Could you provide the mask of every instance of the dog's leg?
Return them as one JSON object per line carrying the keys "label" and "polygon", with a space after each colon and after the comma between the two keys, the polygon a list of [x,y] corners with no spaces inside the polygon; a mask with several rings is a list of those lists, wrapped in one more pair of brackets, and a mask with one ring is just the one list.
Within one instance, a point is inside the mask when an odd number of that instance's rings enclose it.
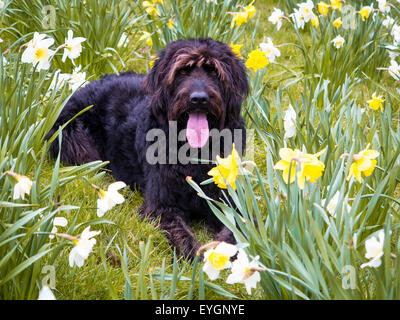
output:
{"label": "dog's leg", "polygon": [[159,208],[154,210],[150,213],[146,213],[146,209],[142,210],[142,215],[149,217],[151,219],[160,219],[160,225],[159,225],[162,230],[166,231],[166,235],[172,246],[177,249],[180,254],[189,259],[194,259],[196,255],[197,250],[200,246],[196,240],[194,235],[190,228],[185,221],[183,212],[177,208]]}

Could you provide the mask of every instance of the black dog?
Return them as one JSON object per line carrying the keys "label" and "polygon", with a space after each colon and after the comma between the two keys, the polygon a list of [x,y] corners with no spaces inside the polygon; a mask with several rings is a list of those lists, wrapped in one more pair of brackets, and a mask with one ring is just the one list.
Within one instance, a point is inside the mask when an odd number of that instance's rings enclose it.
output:
{"label": "black dog", "polygon": [[[177,132],[186,128],[187,141],[177,141],[177,149],[189,143],[186,153],[196,150],[213,150],[208,135],[211,129],[228,131],[239,149],[244,150],[245,132],[241,115],[241,105],[249,90],[245,68],[242,61],[231,49],[229,45],[209,39],[191,39],[172,42],[164,49],[160,51],[152,69],[147,76],[133,73],[125,73],[118,75],[107,75],[96,81],[90,83],[76,92],[66,104],[54,126],[47,136],[50,137],[65,123],[86,107],[93,105],[91,109],[79,116],[63,129],[62,137],[61,160],[68,164],[80,164],[96,160],[110,161],[110,169],[117,180],[122,180],[133,188],[138,187],[144,192],[145,201],[141,209],[141,215],[160,219],[160,227],[165,230],[172,245],[177,248],[186,257],[193,258],[199,245],[186,222],[191,219],[205,218],[216,240],[234,243],[235,239],[229,229],[223,226],[211,211],[206,202],[198,196],[185,180],[189,175],[198,183],[210,178],[207,173],[214,165],[210,163],[182,163],[179,158],[177,163],[173,163],[170,153],[161,148],[152,156],[164,156],[167,163],[154,163],[149,160],[149,147],[155,144],[146,135],[152,130],[157,129],[165,134],[164,142],[171,138],[171,123],[175,124]],[[221,191],[214,183],[203,186],[205,193],[212,198],[217,199],[221,197]],[[59,154],[58,141],[53,141],[50,151],[53,158]],[[235,140],[233,132],[236,128],[243,133],[239,141]],[[219,155],[227,156],[226,150],[217,146]],[[221,136],[221,147],[228,142]]]}

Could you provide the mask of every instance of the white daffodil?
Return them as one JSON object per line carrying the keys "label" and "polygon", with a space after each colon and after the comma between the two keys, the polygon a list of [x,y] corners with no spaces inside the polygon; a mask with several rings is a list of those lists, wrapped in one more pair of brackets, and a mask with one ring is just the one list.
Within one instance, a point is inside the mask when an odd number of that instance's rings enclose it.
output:
{"label": "white daffodil", "polygon": [[274,45],[271,38],[268,37],[266,43],[260,43],[259,48],[260,46],[261,51],[265,53],[265,55],[270,63],[271,63],[275,62],[275,58],[280,56],[281,54],[279,49],[275,46]]}
{"label": "white daffodil", "polygon": [[372,237],[369,239],[365,241],[365,245],[366,251],[365,258],[370,259],[372,259],[369,261],[361,265],[361,268],[367,267],[372,267],[376,268],[380,266],[381,264],[381,258],[384,254],[383,250],[384,244],[384,231],[380,230],[378,234],[378,238],[374,237]]}
{"label": "white daffodil", "polygon": [[400,44],[400,25],[395,24],[395,26],[394,24],[391,30],[391,35],[393,36],[394,40],[394,45],[398,46],[397,45],[399,42]]}
{"label": "white daffodil", "polygon": [[393,18],[388,16],[387,18],[383,20],[382,25],[386,27],[387,28],[391,27],[394,23],[395,22]]}
{"label": "white daffodil", "polygon": [[294,9],[294,13],[293,13],[289,15],[292,19],[297,27],[301,29],[303,29],[305,25],[305,21],[303,16],[299,10],[298,9]]}
{"label": "white daffodil", "polygon": [[6,3],[2,0],[0,0],[0,9],[4,8],[5,4]]}
{"label": "white daffodil", "polygon": [[315,15],[313,12],[314,4],[312,0],[306,0],[308,1],[298,4],[300,14],[305,22],[309,22],[311,19],[315,19]]}
{"label": "white daffodil", "polygon": [[86,82],[86,72],[81,72],[81,66],[78,66],[78,67],[74,69],[72,74],[70,74],[70,76],[68,80],[68,82],[72,91],[75,91],[81,87],[83,87]]}
{"label": "white daffodil", "polygon": [[44,70],[48,70],[50,66],[50,59],[53,55],[56,52],[48,48],[55,43],[53,38],[45,38],[48,37],[44,34],[40,34],[35,31],[34,37],[31,41],[26,44],[27,47],[23,53],[21,59],[22,63],[32,63],[33,65],[37,65],[37,71]]}
{"label": "white daffodil", "polygon": [[66,39],[64,46],[64,51],[62,59],[62,63],[66,61],[67,57],[74,63],[74,61],[73,60],[80,56],[80,55],[82,51],[82,42],[86,41],[86,38],[82,37],[78,37],[74,38],[73,35],[73,31],[69,30],[67,34],[69,35]]}
{"label": "white daffodil", "polygon": [[274,10],[271,15],[268,19],[268,21],[269,21],[275,25],[277,30],[281,30],[280,29],[282,25],[282,18],[284,18],[284,12],[281,10],[277,8],[274,8]]}
{"label": "white daffodil", "polygon": [[63,87],[71,78],[71,74],[61,73],[61,70],[57,70],[53,78],[49,88],[51,90],[55,90],[57,91],[63,88]]}
{"label": "white daffodil", "polygon": [[344,44],[345,40],[342,36],[339,35],[337,36],[331,41],[337,49],[341,48]]}
{"label": "white daffodil", "polygon": [[28,177],[21,175],[13,173],[9,174],[15,178],[17,182],[14,187],[13,198],[13,200],[20,198],[24,200],[25,198],[25,194],[29,195],[32,187],[33,183]]}
{"label": "white daffodil", "polygon": [[101,189],[99,191],[100,197],[97,201],[97,214],[100,218],[101,217],[103,216],[105,212],[113,208],[115,205],[123,203],[125,201],[124,197],[117,191],[127,186],[126,185],[123,181],[119,181],[109,185],[107,192]]}
{"label": "white daffodil", "polygon": [[54,238],[54,234],[57,233],[58,230],[57,227],[66,227],[68,223],[67,219],[63,217],[55,217],[53,223],[53,227],[51,231],[51,233],[53,234],[49,235],[50,240]]}
{"label": "white daffodil", "polygon": [[388,69],[389,74],[396,80],[400,80],[400,65],[393,59],[392,61],[391,59],[391,64]]}
{"label": "white daffodil", "polygon": [[90,231],[90,226],[85,228],[81,235],[81,237],[73,242],[75,243],[75,247],[71,251],[69,255],[69,263],[70,267],[77,265],[78,267],[82,267],[84,263],[85,259],[87,259],[89,255],[93,250],[93,247],[96,243],[96,239],[92,238],[98,235],[101,231]]}
{"label": "white daffodil", "polygon": [[204,254],[204,259],[205,263],[202,270],[206,273],[210,280],[214,280],[217,279],[221,270],[228,268],[231,266],[230,258],[236,254],[237,250],[236,246],[224,242],[220,242],[214,249],[207,250]]}
{"label": "white daffodil", "polygon": [[390,5],[389,5],[386,0],[377,0],[378,4],[378,9],[383,13],[389,13],[391,8],[390,9]]}
{"label": "white daffodil", "polygon": [[[336,210],[338,203],[340,195],[340,193],[341,192],[337,191],[336,192],[332,198],[330,200],[327,205],[326,209],[331,216],[335,218],[336,218]],[[322,207],[323,205],[324,207],[327,200],[326,198],[321,200]],[[351,209],[351,208],[347,203],[347,211],[350,211]],[[344,202],[343,205],[344,207]]]}
{"label": "white daffodil", "polygon": [[53,293],[49,287],[47,286],[43,286],[40,291],[39,293],[38,300],[56,300],[56,299]]}
{"label": "white daffodil", "polygon": [[284,131],[285,129],[284,139],[286,140],[296,135],[296,128],[295,124],[297,116],[295,111],[291,105],[289,105],[289,107],[284,113]]}
{"label": "white daffodil", "polygon": [[226,281],[229,284],[240,283],[244,283],[247,293],[251,295],[251,289],[256,288],[257,284],[261,279],[259,271],[265,270],[259,266],[258,261],[258,256],[250,262],[246,253],[241,249],[240,249],[236,260],[232,264],[231,270],[232,272],[228,277]]}

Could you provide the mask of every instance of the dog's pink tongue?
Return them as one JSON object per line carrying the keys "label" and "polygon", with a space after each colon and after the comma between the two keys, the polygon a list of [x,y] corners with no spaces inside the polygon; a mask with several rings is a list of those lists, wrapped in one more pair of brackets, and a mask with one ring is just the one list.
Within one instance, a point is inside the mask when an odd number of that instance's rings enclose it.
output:
{"label": "dog's pink tongue", "polygon": [[202,148],[206,143],[208,139],[209,135],[209,129],[206,114],[202,113],[195,112],[189,114],[189,118],[187,124],[186,136],[190,146],[193,148]]}

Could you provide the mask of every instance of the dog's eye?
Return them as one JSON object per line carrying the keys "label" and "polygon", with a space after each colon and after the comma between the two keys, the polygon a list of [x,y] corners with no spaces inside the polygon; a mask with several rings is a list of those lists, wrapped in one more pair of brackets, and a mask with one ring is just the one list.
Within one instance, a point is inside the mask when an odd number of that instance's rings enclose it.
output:
{"label": "dog's eye", "polygon": [[184,75],[188,74],[190,71],[190,69],[188,68],[183,68],[179,70],[179,74]]}
{"label": "dog's eye", "polygon": [[217,71],[214,67],[209,65],[205,65],[204,68],[204,70],[208,73],[213,76],[217,76]]}

